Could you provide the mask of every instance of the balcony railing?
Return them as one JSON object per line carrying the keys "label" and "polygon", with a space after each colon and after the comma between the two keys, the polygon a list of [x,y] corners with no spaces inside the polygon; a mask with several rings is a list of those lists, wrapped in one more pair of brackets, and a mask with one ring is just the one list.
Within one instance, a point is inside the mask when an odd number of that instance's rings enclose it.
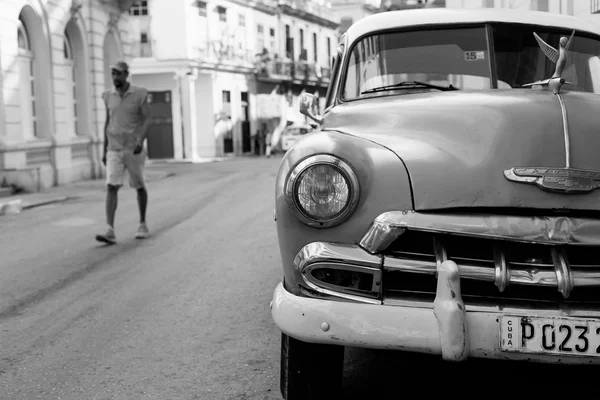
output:
{"label": "balcony railing", "polygon": [[257,57],[256,64],[256,72],[258,78],[266,78],[285,81],[294,80],[298,80],[306,82],[321,82],[328,83],[330,78],[330,68],[321,66],[317,64],[304,61],[296,61],[279,59],[264,61]]}
{"label": "balcony railing", "polygon": [[600,13],[600,0],[591,0],[590,3],[590,11],[592,14],[596,14]]}

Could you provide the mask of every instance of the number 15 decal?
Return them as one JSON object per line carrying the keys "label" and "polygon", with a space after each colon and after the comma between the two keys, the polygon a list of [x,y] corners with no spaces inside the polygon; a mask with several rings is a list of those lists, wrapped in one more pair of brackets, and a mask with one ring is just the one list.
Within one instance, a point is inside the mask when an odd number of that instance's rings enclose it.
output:
{"label": "number 15 decal", "polygon": [[483,51],[468,51],[464,53],[464,59],[467,61],[475,61],[484,60],[485,58],[485,52]]}

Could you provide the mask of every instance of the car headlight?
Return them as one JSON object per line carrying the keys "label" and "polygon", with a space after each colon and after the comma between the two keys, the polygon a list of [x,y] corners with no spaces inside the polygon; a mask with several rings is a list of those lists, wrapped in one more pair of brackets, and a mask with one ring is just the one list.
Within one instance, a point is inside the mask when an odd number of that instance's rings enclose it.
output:
{"label": "car headlight", "polygon": [[286,184],[286,199],[291,210],[299,219],[308,225],[320,228],[328,228],[342,223],[350,216],[357,206],[360,192],[358,179],[350,166],[344,161],[334,156],[322,154],[309,157],[301,162],[291,171]]}

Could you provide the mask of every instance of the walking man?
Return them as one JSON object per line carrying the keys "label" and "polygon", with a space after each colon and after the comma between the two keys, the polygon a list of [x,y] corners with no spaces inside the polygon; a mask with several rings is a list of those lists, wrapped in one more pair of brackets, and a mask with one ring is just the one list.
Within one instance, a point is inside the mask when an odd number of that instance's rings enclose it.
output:
{"label": "walking man", "polygon": [[148,237],[149,233],[146,223],[146,212],[148,197],[143,173],[146,155],[143,146],[144,141],[147,136],[150,123],[146,89],[130,84],[128,80],[129,70],[127,63],[121,61],[111,66],[112,79],[114,84],[114,88],[103,93],[102,97],[106,107],[106,120],[104,130],[104,150],[102,162],[106,166],[107,184],[106,207],[106,221],[108,226],[106,232],[96,236],[96,241],[112,244],[116,243],[116,237],[114,227],[114,220],[117,207],[118,191],[124,182],[125,170],[129,175],[129,185],[136,190],[140,221],[135,238],[140,239]]}

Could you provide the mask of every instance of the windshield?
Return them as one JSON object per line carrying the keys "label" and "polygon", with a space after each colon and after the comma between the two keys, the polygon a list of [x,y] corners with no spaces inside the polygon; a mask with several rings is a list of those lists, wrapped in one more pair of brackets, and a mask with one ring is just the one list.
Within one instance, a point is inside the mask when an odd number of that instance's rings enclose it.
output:
{"label": "windshield", "polygon": [[[381,91],[367,92],[372,89],[405,81],[417,81],[442,86],[453,86],[460,89],[489,89],[493,88],[530,90],[522,85],[549,78],[553,75],[556,65],[544,55],[534,36],[534,31],[550,46],[557,48],[561,36],[570,37],[572,31],[513,24],[490,24],[494,52],[491,60],[486,25],[464,28],[426,29],[378,34],[364,38],[354,46],[349,59],[342,98],[346,100],[368,97],[404,94],[435,90],[421,86],[391,88]],[[562,75],[569,83],[564,89],[600,93],[600,40],[576,34],[569,48],[569,59]]]}

